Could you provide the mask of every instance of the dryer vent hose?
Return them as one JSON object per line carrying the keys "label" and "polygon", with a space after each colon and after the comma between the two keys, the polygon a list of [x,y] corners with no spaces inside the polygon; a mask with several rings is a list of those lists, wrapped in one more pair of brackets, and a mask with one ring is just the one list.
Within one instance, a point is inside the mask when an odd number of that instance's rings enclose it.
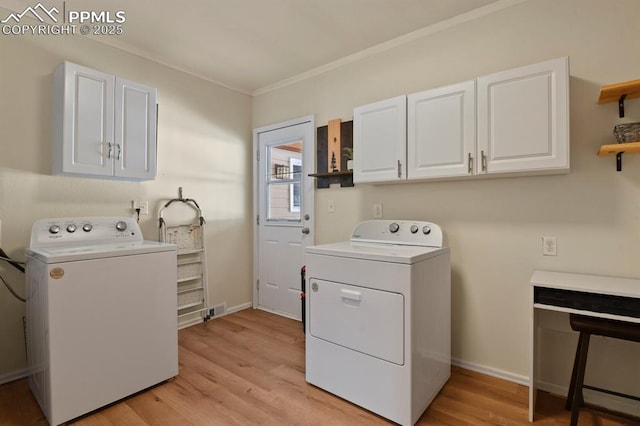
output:
{"label": "dryer vent hose", "polygon": [[[25,263],[11,259],[1,247],[0,250],[0,260],[3,260],[24,274],[25,269],[22,265]],[[7,282],[0,274],[0,281],[6,286],[9,291],[14,297],[22,302],[26,302],[26,299],[17,294],[17,293]]]}
{"label": "dryer vent hose", "polygon": [[24,264],[21,262],[19,262],[10,258],[2,248],[0,248],[0,260],[4,260],[15,268],[24,273],[25,269],[22,265]]}

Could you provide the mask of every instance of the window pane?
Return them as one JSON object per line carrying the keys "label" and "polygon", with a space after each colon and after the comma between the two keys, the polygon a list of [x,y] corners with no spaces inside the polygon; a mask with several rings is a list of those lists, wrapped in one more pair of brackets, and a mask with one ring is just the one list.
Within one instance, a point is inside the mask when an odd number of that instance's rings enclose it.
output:
{"label": "window pane", "polygon": [[299,196],[297,209],[292,210],[291,208],[292,202],[290,198],[292,194],[291,188],[297,184],[280,184],[274,183],[268,185],[268,195],[269,199],[268,212],[268,220],[300,220],[300,213]]}
{"label": "window pane", "polygon": [[267,220],[273,220],[300,221],[301,202],[302,154],[302,141],[296,141],[277,145],[269,146],[267,154],[269,167],[267,171],[266,187],[267,195]]}
{"label": "window pane", "polygon": [[290,163],[292,171],[292,178],[297,182],[290,184],[290,212],[300,212],[301,200],[301,196],[300,187],[302,167],[300,159],[291,158]]}
{"label": "window pane", "polygon": [[301,159],[302,141],[298,141],[296,142],[277,145],[268,147],[269,167],[267,171],[267,183],[274,180],[291,179],[292,170],[290,162],[291,158],[299,160]]}

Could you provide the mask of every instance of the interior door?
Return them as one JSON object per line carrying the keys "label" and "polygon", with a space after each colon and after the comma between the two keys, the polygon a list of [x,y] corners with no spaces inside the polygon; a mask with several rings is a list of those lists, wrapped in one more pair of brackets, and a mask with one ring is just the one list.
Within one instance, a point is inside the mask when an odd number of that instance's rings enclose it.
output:
{"label": "interior door", "polygon": [[314,156],[314,125],[313,116],[254,130],[254,143],[256,154],[254,169],[256,178],[254,191],[256,205],[255,248],[255,263],[254,272],[256,285],[254,295],[254,306],[265,310],[296,319],[301,319],[301,303],[300,299],[301,285],[300,269],[304,264],[304,251],[307,246],[313,244],[314,238],[313,216],[314,208],[313,198],[314,180],[306,175],[313,172]]}

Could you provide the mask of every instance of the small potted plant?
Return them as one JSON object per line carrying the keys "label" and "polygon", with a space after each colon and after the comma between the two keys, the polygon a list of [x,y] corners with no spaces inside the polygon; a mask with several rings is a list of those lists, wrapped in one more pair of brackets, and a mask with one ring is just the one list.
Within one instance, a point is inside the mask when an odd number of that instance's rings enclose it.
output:
{"label": "small potted plant", "polygon": [[344,154],[344,156],[347,160],[347,170],[353,170],[353,148],[349,147],[345,147],[343,148]]}

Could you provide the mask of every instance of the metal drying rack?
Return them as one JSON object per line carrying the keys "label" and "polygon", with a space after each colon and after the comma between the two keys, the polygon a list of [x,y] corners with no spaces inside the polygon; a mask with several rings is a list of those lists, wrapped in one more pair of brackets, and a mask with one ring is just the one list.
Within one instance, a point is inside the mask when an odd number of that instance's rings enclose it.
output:
{"label": "metal drying rack", "polygon": [[[168,201],[159,211],[159,235],[160,241],[174,244],[178,247],[177,256],[177,302],[178,328],[183,328],[201,321],[206,321],[210,319],[210,313],[208,301],[208,287],[206,261],[206,252],[204,240],[204,229],[205,221],[198,203],[193,199],[183,197],[181,186],[178,190],[179,197]],[[195,213],[194,219],[188,223],[174,224],[168,224],[164,217],[164,212],[175,203],[179,203],[191,207]]]}

